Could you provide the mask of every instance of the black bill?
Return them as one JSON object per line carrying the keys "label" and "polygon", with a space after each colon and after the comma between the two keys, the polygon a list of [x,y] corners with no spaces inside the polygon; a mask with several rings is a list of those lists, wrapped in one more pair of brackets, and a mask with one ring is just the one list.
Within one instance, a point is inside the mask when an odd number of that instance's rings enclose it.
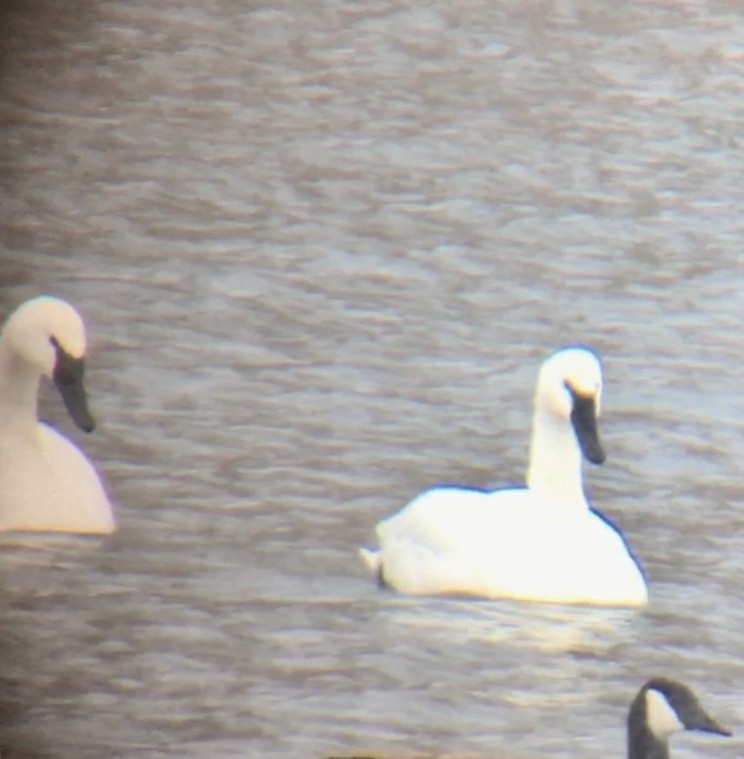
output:
{"label": "black bill", "polygon": [[599,438],[597,419],[596,402],[594,396],[586,396],[578,393],[566,382],[566,386],[572,398],[572,409],[570,417],[578,442],[583,454],[589,462],[596,464],[602,464],[606,457]]}
{"label": "black bill", "polygon": [[723,727],[706,712],[691,689],[681,683],[660,678],[656,678],[647,684],[647,687],[653,687],[662,692],[676,713],[686,730],[696,730],[726,736],[732,736],[731,732]]}
{"label": "black bill", "polygon": [[685,722],[686,729],[691,730],[703,731],[724,736],[732,736],[732,732],[723,727],[715,720],[701,709],[694,719]]}
{"label": "black bill", "polygon": [[675,709],[681,721],[684,725],[685,729],[706,732],[730,737],[732,733],[723,727],[704,710],[695,696],[690,692],[688,698],[682,698],[679,694],[675,693],[671,694],[670,702]]}
{"label": "black bill", "polygon": [[84,362],[82,358],[74,358],[61,347],[54,337],[51,341],[57,355],[54,371],[52,376],[54,383],[61,395],[66,408],[68,412],[78,427],[87,432],[91,432],[95,427],[95,422],[88,408],[86,395],[83,382],[84,370]]}

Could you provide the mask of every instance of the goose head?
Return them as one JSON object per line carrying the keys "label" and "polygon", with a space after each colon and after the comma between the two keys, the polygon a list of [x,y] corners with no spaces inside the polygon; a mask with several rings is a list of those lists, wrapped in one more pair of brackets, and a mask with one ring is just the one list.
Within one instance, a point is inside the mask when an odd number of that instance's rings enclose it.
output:
{"label": "goose head", "polygon": [[598,427],[602,388],[602,373],[600,361],[596,354],[588,348],[570,347],[558,351],[545,361],[539,373],[536,396],[536,412],[547,415],[560,423],[570,421],[582,453],[591,463],[600,464],[605,460],[605,454],[599,438]]}
{"label": "goose head", "polygon": [[39,296],[24,303],[11,314],[2,332],[2,340],[9,348],[14,357],[36,374],[45,376],[52,380],[60,393],[70,416],[80,428],[88,432],[94,430],[95,422],[89,411],[83,382],[86,345],[86,332],[82,318],[72,306],[61,299],[50,296]]}
{"label": "goose head", "polygon": [[679,682],[661,677],[656,677],[645,683],[631,704],[628,716],[628,759],[665,759],[669,756],[668,747],[668,739],[673,733],[681,731],[701,731],[731,737],[732,733],[725,729],[704,710],[695,694],[689,687]]}

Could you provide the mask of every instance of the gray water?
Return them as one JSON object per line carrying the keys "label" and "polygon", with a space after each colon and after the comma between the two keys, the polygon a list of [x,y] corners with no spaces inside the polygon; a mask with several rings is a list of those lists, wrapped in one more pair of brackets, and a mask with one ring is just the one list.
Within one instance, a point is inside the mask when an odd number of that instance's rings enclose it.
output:
{"label": "gray water", "polygon": [[[626,706],[644,680],[660,672],[689,682],[736,739],[681,737],[674,756],[741,756],[744,746],[741,574],[744,567],[742,339],[744,9],[725,1],[622,3],[437,1],[412,6],[399,0],[300,2],[44,0],[3,10],[0,85],[0,304],[3,316],[27,297],[46,291],[66,297],[84,314],[90,330],[89,393],[100,428],[83,439],[46,387],[41,410],[95,458],[117,507],[121,530],[110,539],[3,537],[0,547],[0,743],[4,757],[148,758],[319,757],[367,752],[382,756],[557,757],[624,756]],[[622,526],[651,579],[652,604],[643,612],[585,610],[498,602],[403,598],[378,590],[356,558],[356,546],[373,541],[374,524],[438,481],[493,485],[523,477],[536,367],[558,345],[588,342],[604,356],[603,435],[609,461],[586,472],[592,502]]]}

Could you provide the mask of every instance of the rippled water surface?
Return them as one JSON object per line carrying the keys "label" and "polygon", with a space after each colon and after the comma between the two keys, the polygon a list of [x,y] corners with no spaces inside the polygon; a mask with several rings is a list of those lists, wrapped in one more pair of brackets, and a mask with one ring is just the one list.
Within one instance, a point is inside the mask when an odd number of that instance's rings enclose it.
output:
{"label": "rippled water surface", "polygon": [[[744,567],[742,316],[744,10],[730,2],[428,2],[173,2],[44,0],[3,10],[0,86],[0,304],[3,316],[27,296],[50,291],[72,300],[85,316],[90,330],[89,392],[100,428],[81,441],[99,465],[118,508],[121,530],[110,539],[4,537],[0,544],[0,741],[4,758],[313,757],[369,752],[380,756],[561,757],[624,756],[626,706],[644,679],[661,672],[693,684],[717,718],[740,735],[729,741],[687,736],[676,742],[676,757],[743,755],[744,679],[741,572]],[[605,359],[603,431],[609,461],[586,473],[592,500],[622,526],[650,576],[653,600],[647,612],[601,611],[439,599],[407,599],[379,591],[356,558],[356,547],[373,539],[373,525],[425,487],[446,480],[485,485],[518,480],[524,471],[535,370],[555,347],[573,341],[591,343]],[[42,413],[81,440],[48,387]]]}

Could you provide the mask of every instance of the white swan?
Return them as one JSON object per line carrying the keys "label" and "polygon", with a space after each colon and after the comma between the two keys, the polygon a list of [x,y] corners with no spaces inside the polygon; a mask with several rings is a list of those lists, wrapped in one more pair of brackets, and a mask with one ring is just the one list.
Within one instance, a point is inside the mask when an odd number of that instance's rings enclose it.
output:
{"label": "white swan", "polygon": [[420,494],[397,514],[377,525],[378,549],[361,549],[360,555],[381,583],[405,594],[447,594],[601,606],[644,606],[649,598],[643,572],[618,529],[589,506],[582,488],[581,453],[591,462],[601,464],[605,456],[598,438],[597,425],[602,388],[601,366],[595,354],[586,348],[573,347],[558,351],[545,362],[540,370],[535,398],[527,487],[504,489],[488,492],[456,487],[438,487]]}
{"label": "white swan", "polygon": [[88,432],[94,428],[94,421],[88,410],[83,380],[86,334],[82,319],[72,306],[60,299],[41,295],[24,303],[9,317],[0,334],[0,530],[39,531],[83,533],[111,533],[115,528],[112,508],[93,465],[76,446],[56,430],[37,420],[37,398],[41,376],[51,378],[61,394],[68,412],[79,427]]}

